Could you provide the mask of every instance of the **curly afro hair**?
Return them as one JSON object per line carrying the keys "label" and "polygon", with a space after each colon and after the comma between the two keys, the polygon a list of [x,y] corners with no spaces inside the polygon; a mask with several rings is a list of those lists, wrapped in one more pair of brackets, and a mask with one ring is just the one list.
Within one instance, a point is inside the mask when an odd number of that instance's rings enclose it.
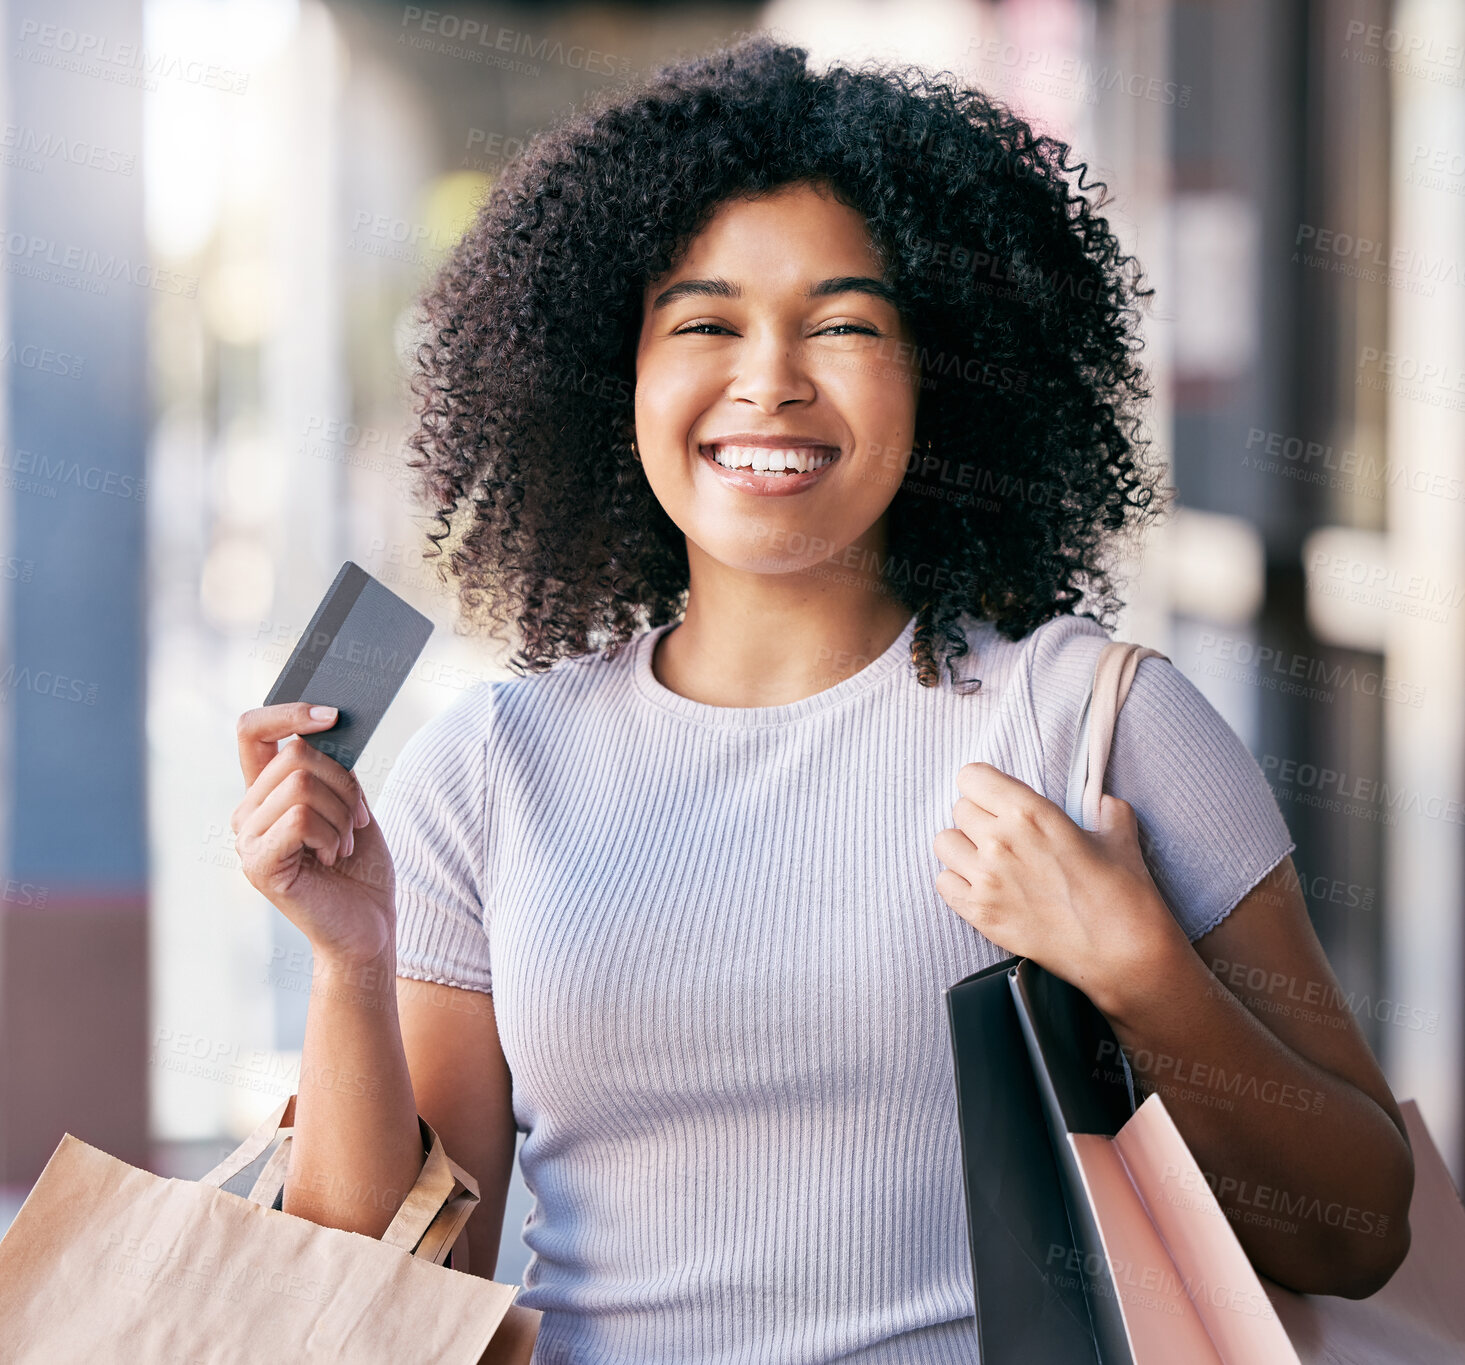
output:
{"label": "curly afro hair", "polygon": [[711,54],[665,67],[637,86],[602,92],[560,125],[537,135],[504,170],[421,300],[412,448],[418,499],[435,517],[428,559],[448,554],[464,618],[499,633],[512,621],[520,640],[510,670],[540,672],[563,658],[598,653],[609,659],[640,630],[680,618],[690,582],[685,539],[655,498],[633,451],[636,348],[644,293],[726,199],[811,181],[862,213],[917,345],[922,384],[913,452],[889,510],[882,581],[917,617],[912,659],[919,682],[934,687],[944,666],[962,691],[953,663],[968,651],[958,615],[971,612],[1013,641],[1087,599],[1106,629],[1121,606],[1112,579],[1115,549],[1156,512],[1159,470],[1148,466],[1138,411],[1150,392],[1137,358],[1141,272],[1087,197],[1086,164],[1069,165],[1069,148],[949,74],[867,63],[809,71],[806,51],[754,32]]}

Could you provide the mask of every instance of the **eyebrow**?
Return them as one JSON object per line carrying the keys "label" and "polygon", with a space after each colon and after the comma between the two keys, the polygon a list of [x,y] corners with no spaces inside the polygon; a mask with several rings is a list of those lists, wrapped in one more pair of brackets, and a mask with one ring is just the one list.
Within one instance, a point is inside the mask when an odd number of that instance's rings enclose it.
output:
{"label": "eyebrow", "polygon": [[[804,297],[812,299],[851,293],[861,293],[880,299],[899,310],[901,301],[894,288],[885,281],[874,277],[850,275],[829,278],[815,283],[803,292]],[[652,313],[684,297],[701,296],[737,299],[743,296],[742,288],[720,276],[702,279],[690,279],[677,282],[658,294],[652,304]]]}

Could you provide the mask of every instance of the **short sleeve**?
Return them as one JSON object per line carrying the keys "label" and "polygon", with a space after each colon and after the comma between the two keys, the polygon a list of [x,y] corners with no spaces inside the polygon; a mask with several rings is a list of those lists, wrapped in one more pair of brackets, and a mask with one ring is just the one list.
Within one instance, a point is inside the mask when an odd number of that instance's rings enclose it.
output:
{"label": "short sleeve", "polygon": [[492,702],[492,683],[479,682],[414,733],[402,748],[385,781],[374,812],[392,859],[397,893],[396,970],[400,976],[492,993],[488,901],[488,715]]}
{"label": "short sleeve", "polygon": [[[1141,851],[1158,888],[1191,942],[1215,927],[1296,846],[1259,764],[1241,739],[1199,689],[1168,658],[1141,659],[1116,722],[1104,790],[1132,805],[1138,822]],[[1096,623],[1085,621],[1034,652],[1031,688],[1039,718],[1048,795],[1061,802],[1076,735],[1078,712],[1106,636]]]}

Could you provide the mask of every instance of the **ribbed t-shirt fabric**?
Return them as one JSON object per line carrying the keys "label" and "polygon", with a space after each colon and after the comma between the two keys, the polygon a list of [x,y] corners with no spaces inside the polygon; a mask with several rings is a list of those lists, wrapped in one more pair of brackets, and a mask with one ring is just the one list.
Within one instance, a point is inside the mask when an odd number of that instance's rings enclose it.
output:
{"label": "ribbed t-shirt fabric", "polygon": [[[978,692],[920,686],[909,658],[914,619],[884,653],[838,684],[789,705],[727,709],[680,697],[655,679],[650,652],[667,625],[640,634],[615,657],[566,659],[544,674],[474,684],[408,739],[376,807],[396,871],[398,973],[493,994],[533,1208],[522,1229],[531,1254],[518,1302],[543,1311],[535,1365],[937,1363],[967,1365],[978,1359],[945,987],[1007,955],[959,917],[936,893],[935,834],[951,825],[959,767],[987,760],[1061,804],[1082,702],[1107,633],[1089,617],[1054,617],[1015,643],[968,615],[963,675],[982,679]],[[1147,864],[1175,917],[1192,941],[1214,926],[1295,846],[1256,759],[1190,680],[1166,659],[1143,659],[1116,725],[1105,789],[1134,805]]]}

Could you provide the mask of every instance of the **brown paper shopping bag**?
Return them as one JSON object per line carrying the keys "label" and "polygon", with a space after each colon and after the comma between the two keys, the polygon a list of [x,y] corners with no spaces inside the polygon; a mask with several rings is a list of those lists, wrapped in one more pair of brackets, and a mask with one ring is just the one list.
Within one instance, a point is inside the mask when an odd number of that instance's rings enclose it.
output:
{"label": "brown paper shopping bag", "polygon": [[[442,1265],[478,1200],[476,1181],[449,1159],[433,1129],[419,1118],[427,1157],[420,1175],[380,1240],[320,1225],[273,1208],[284,1181],[295,1099],[291,1095],[234,1152],[198,1182],[163,1178],[130,1166],[66,1133],[0,1243],[0,1313],[7,1361],[20,1365],[109,1360],[184,1365],[295,1361],[385,1365],[413,1362],[473,1365],[528,1365],[540,1314],[512,1305],[517,1287],[477,1278]],[[282,1140],[244,1196],[223,1189],[261,1157],[278,1135]]]}

